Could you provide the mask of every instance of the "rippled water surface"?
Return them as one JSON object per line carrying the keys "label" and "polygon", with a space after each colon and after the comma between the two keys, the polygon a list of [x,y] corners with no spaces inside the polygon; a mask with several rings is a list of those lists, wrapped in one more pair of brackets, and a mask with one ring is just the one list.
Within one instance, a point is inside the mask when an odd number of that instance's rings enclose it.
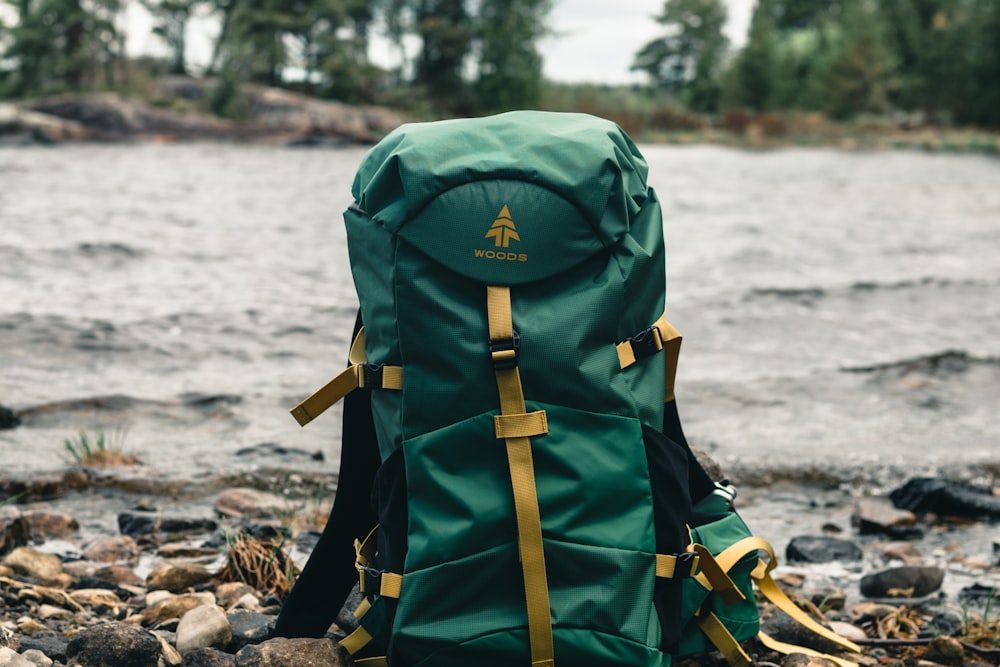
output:
{"label": "rippled water surface", "polygon": [[[23,426],[0,432],[0,460],[6,472],[52,469],[63,463],[62,441],[80,430],[127,429],[123,445],[153,469],[169,476],[195,476],[257,465],[259,454],[236,453],[263,442],[325,455],[326,461],[303,464],[337,470],[339,426],[336,414],[300,430],[286,411],[343,366],[356,304],[340,213],[350,202],[350,182],[365,149],[319,150],[211,145],[0,148],[0,403],[22,414]],[[892,470],[977,469],[1000,462],[1000,163],[988,157],[808,150],[749,152],[710,147],[645,146],[652,182],[664,206],[668,261],[668,316],[685,335],[678,394],[689,437],[730,466],[749,468],[813,468],[846,476]]]}

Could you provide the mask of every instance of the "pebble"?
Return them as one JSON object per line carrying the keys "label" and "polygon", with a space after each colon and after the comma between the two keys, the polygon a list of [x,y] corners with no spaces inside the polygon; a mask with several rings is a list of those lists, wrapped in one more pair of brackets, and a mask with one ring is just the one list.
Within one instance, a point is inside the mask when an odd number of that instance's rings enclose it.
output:
{"label": "pebble", "polygon": [[62,563],[58,556],[29,547],[18,547],[9,553],[2,562],[16,573],[32,578],[47,584],[57,583],[62,572]]}
{"label": "pebble", "polygon": [[191,563],[172,563],[160,567],[150,572],[146,579],[146,586],[152,590],[163,589],[174,593],[178,593],[198,585],[207,583],[212,578],[213,574],[203,566]]}
{"label": "pebble", "polygon": [[233,635],[232,628],[226,615],[222,608],[214,604],[196,607],[185,614],[181,619],[176,631],[176,648],[182,655],[196,649],[203,648],[214,648],[218,649],[226,647],[232,639]]}
{"label": "pebble", "polygon": [[140,547],[132,537],[126,536],[109,536],[97,539],[84,549],[83,555],[87,560],[105,563],[124,563],[137,564],[140,554]]}

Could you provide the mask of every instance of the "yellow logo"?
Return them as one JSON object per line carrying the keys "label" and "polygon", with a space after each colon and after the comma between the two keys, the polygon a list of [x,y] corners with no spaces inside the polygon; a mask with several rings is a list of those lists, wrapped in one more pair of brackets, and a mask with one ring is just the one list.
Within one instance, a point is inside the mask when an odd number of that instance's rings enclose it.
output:
{"label": "yellow logo", "polygon": [[492,224],[490,230],[485,234],[485,238],[494,238],[495,246],[505,248],[509,247],[510,240],[521,241],[510,213],[508,206],[505,204]]}

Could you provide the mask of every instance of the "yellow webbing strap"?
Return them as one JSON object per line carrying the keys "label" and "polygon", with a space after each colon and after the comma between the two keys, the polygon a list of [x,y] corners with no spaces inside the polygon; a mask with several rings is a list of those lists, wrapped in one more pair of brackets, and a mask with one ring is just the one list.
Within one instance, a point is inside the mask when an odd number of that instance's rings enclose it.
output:
{"label": "yellow webbing strap", "polygon": [[[359,591],[364,594],[370,593],[366,588],[365,569],[373,566],[377,547],[378,524],[376,525],[363,540],[355,540],[356,561],[355,565],[359,575]],[[400,594],[403,576],[399,574],[388,572],[381,572],[378,595],[398,599]]]}
{"label": "yellow webbing strap", "polygon": [[691,549],[699,556],[699,566],[701,571],[696,577],[700,583],[717,594],[726,604],[734,604],[747,599],[732,580],[727,573],[730,567],[724,567],[711,553],[705,546],[696,543],[691,545]]}
{"label": "yellow webbing strap", "polygon": [[537,436],[548,433],[547,420],[545,411],[537,411],[532,413],[513,415],[498,415],[494,417],[496,437],[500,439]]}
{"label": "yellow webbing strap", "polygon": [[371,604],[366,596],[361,601],[358,606],[353,613],[356,619],[361,619],[371,608]]}
{"label": "yellow webbing strap", "polygon": [[[352,391],[360,387],[364,387],[364,375],[362,365],[367,362],[364,346],[364,330],[363,326],[353,341],[349,355],[349,366],[326,384],[296,406],[290,412],[300,426],[304,426],[313,420]],[[382,366],[382,386],[377,388],[402,390],[402,366]]]}
{"label": "yellow webbing strap", "polygon": [[361,625],[346,637],[338,642],[346,651],[352,655],[362,649],[371,642],[373,638]]}
{"label": "yellow webbing strap", "polygon": [[682,577],[694,576],[698,568],[699,561],[699,557],[694,557],[691,561],[690,572],[676,571],[678,559],[675,555],[656,554],[656,563],[655,576],[661,578],[672,578],[675,576]]}
{"label": "yellow webbing strap", "polygon": [[[497,436],[505,438],[513,493],[526,601],[532,667],[555,667],[549,598],[539,511],[530,439],[526,436]],[[509,288],[489,286],[487,290],[487,311],[490,343],[514,341],[510,293]],[[515,365],[511,369],[496,368],[496,375],[502,416],[524,416],[526,411],[519,371]],[[516,350],[501,350],[492,354],[494,363],[516,359]]]}
{"label": "yellow webbing strap", "polygon": [[380,657],[375,657],[356,659],[353,660],[353,664],[368,667],[388,667],[388,664],[386,656],[378,656]]}
{"label": "yellow webbing strap", "polygon": [[709,613],[698,617],[694,619],[702,631],[723,655],[732,667],[749,667],[753,662],[721,621],[714,613]]}
{"label": "yellow webbing strap", "polygon": [[797,645],[790,644],[778,641],[773,638],[766,633],[762,631],[758,633],[758,638],[764,646],[773,651],[786,655],[794,653],[799,653],[811,656],[818,657],[831,661],[841,667],[858,667],[857,663],[841,658]]}
{"label": "yellow webbing strap", "polygon": [[[652,325],[656,348],[665,352],[664,362],[665,366],[665,383],[664,402],[668,402],[674,399],[675,380],[682,337],[679,333],[666,319],[665,314]],[[630,340],[626,340],[616,345],[617,352],[621,369],[627,368],[637,362]]]}

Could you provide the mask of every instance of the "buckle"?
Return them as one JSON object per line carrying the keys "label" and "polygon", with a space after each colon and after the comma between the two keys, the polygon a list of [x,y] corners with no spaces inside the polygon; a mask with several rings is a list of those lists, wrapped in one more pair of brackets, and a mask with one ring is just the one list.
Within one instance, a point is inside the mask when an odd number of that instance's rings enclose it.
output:
{"label": "buckle", "polygon": [[686,551],[676,555],[676,563],[674,573],[674,577],[685,578],[692,577],[696,574],[699,562],[699,557],[697,553]]}
{"label": "buckle", "polygon": [[663,343],[662,336],[658,328],[654,326],[647,329],[627,339],[631,346],[634,355],[637,360],[643,358],[654,355],[663,349]]}
{"label": "buckle", "polygon": [[382,388],[383,384],[383,372],[384,364],[371,364],[365,363],[360,365],[361,373],[359,379],[360,381],[359,388],[367,390],[378,389]]}
{"label": "buckle", "polygon": [[493,366],[496,371],[516,369],[519,359],[520,341],[519,334],[514,330],[510,339],[495,341],[490,341],[489,349]]}
{"label": "buckle", "polygon": [[359,591],[368,596],[375,595],[379,595],[381,588],[381,581],[382,575],[385,571],[379,570],[371,567],[359,566],[357,568],[360,579]]}

